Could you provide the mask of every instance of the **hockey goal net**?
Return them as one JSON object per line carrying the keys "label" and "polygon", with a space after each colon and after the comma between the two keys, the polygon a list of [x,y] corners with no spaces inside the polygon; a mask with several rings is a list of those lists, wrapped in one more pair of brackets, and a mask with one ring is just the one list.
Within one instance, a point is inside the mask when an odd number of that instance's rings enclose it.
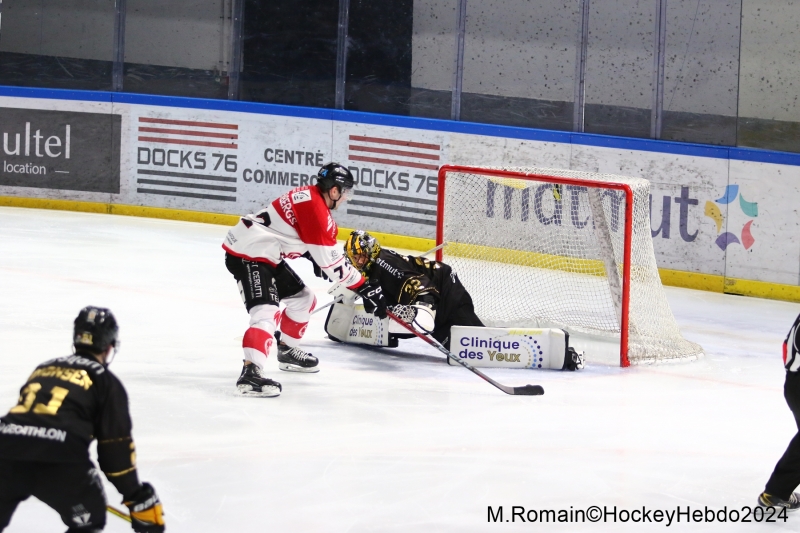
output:
{"label": "hockey goal net", "polygon": [[542,168],[487,168],[444,166],[439,171],[437,244],[446,243],[437,253],[437,259],[450,264],[472,296],[478,316],[489,326],[518,327],[559,327],[576,334],[620,342],[620,366],[700,358],[703,348],[683,338],[666,299],[657,268],[649,224],[649,183],[646,179],[605,174]]}

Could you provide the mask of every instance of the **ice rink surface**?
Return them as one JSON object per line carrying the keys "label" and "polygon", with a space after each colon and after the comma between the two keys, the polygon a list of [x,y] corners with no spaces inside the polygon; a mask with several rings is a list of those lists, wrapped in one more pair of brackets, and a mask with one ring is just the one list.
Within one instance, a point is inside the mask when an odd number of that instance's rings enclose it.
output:
{"label": "ice rink surface", "polygon": [[[38,362],[70,353],[72,319],[88,304],[111,307],[121,325],[122,348],[111,368],[122,379],[130,397],[141,479],[152,482],[162,498],[169,532],[352,532],[615,531],[800,531],[800,512],[779,523],[671,523],[520,523],[488,523],[488,507],[504,506],[504,519],[511,519],[512,505],[529,510],[585,510],[592,506],[636,510],[736,509],[752,505],[797,427],[782,397],[781,344],[800,308],[797,304],[670,288],[665,289],[684,336],[704,346],[707,356],[696,362],[624,369],[590,360],[582,372],[486,369],[488,374],[507,385],[542,384],[547,392],[541,397],[508,397],[461,367],[449,367],[437,351],[418,340],[402,341],[398,349],[368,349],[336,344],[324,338],[324,312],[312,317],[305,347],[321,359],[319,374],[280,373],[273,353],[267,374],[284,385],[279,398],[254,399],[235,396],[235,382],[241,369],[241,337],[249,322],[234,282],[224,266],[221,245],[227,227],[128,217],[0,207],[0,400],[3,413],[16,402],[19,388]],[[19,506],[7,532],[34,533],[65,530],[54,510],[30,499]],[[314,278],[309,263],[302,260],[291,263],[325,303],[328,283]],[[130,531],[129,525],[109,514],[106,532]],[[109,503],[121,506],[119,494],[107,483]]]}

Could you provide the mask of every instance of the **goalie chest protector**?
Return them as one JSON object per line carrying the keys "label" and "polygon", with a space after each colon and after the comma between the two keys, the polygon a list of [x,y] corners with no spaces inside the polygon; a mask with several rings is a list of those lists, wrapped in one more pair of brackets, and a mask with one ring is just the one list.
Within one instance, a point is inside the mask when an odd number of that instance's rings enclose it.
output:
{"label": "goalie chest protector", "polygon": [[555,328],[542,328],[532,329],[453,326],[451,330],[451,352],[460,359],[474,367],[530,368],[535,369],[563,369],[568,345],[568,335],[564,330]]}

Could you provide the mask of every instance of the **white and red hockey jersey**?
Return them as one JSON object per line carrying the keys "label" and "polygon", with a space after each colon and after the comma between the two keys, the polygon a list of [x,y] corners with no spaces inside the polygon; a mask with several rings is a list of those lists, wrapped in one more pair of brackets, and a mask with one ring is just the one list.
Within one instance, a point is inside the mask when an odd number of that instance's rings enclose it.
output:
{"label": "white and red hockey jersey", "polygon": [[364,278],[345,258],[343,250],[336,240],[338,228],[317,186],[310,185],[291,190],[275,200],[265,209],[256,214],[249,214],[243,217],[228,233],[222,246],[229,254],[252,261],[263,262],[275,266],[284,258],[297,258],[307,252],[332,281],[341,282],[352,291],[364,283]]}

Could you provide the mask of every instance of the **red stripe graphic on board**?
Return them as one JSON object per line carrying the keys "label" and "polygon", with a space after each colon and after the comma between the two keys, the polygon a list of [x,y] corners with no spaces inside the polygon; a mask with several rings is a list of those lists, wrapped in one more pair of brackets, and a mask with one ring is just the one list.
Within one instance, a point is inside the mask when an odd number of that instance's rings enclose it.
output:
{"label": "red stripe graphic on board", "polygon": [[[437,144],[417,142],[415,141],[354,135],[350,135],[349,156],[350,161],[357,161],[428,170],[438,170],[438,165],[431,163],[441,161],[441,146]],[[382,155],[400,157],[405,159],[382,157]],[[401,150],[394,147],[409,148],[406,150]],[[374,157],[365,154],[376,154]]]}
{"label": "red stripe graphic on board", "polygon": [[[238,141],[238,125],[233,124],[143,117],[139,117],[138,141],[172,145],[178,145],[208,147],[228,149],[237,149],[238,145],[234,142],[223,142],[219,139]],[[179,126],[171,128],[150,126],[150,125]],[[141,134],[158,134],[157,136]]]}
{"label": "red stripe graphic on board", "polygon": [[139,122],[161,124],[176,125],[189,126],[224,129],[238,129],[238,125],[234,124],[217,123],[209,122],[203,122],[179,120],[143,117],[139,117]]}
{"label": "red stripe graphic on board", "polygon": [[440,145],[425,143],[421,143],[410,141],[397,140],[391,139],[372,137],[350,135],[349,138],[352,141],[358,141],[399,146],[403,146],[426,149],[433,150],[440,150]]}
{"label": "red stripe graphic on board", "polygon": [[352,151],[357,151],[390,155],[405,156],[438,161],[440,159],[439,155],[428,154],[415,152],[411,152],[399,150],[393,150],[363,146],[354,145],[350,145],[349,148]]}
{"label": "red stripe graphic on board", "polygon": [[351,155],[348,157],[353,161],[357,161],[377,163],[381,163],[399,166],[432,170],[438,170],[439,166],[435,165],[424,164],[406,161],[376,158]]}
{"label": "red stripe graphic on board", "polygon": [[174,139],[138,136],[139,141],[159,143],[198,146],[212,147],[234,149],[238,148],[238,144],[229,144],[213,142],[207,142],[195,140]]}
{"label": "red stripe graphic on board", "polygon": [[238,139],[238,134],[226,133],[207,132],[188,130],[176,130],[164,128],[139,127],[139,132],[150,133],[158,133],[191,136],[203,136],[212,138],[233,139]]}

